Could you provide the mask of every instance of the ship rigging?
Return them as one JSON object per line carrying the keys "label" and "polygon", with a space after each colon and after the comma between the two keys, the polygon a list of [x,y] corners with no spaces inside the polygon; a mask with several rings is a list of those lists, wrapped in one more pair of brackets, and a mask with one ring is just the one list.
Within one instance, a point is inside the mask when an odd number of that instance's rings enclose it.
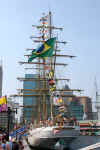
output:
{"label": "ship rigging", "polygon": [[[57,36],[54,50],[53,55],[52,57],[48,57],[48,59],[37,57],[37,61],[27,62],[29,61],[20,61],[19,64],[24,65],[30,65],[33,67],[25,67],[26,70],[32,70],[34,69],[37,73],[37,77],[26,78],[24,77],[17,77],[18,80],[23,82],[28,81],[37,81],[38,87],[39,88],[32,89],[28,88],[28,89],[21,88],[23,89],[16,89],[18,90],[18,94],[14,94],[10,96],[17,97],[36,97],[37,105],[37,115],[38,113],[37,120],[37,124],[39,125],[41,118],[45,121],[48,119],[47,112],[47,98],[49,95],[50,105],[51,119],[53,119],[53,113],[54,109],[53,102],[53,93],[54,91],[58,93],[59,93],[59,96],[66,97],[74,97],[74,94],[64,94],[64,92],[73,92],[75,91],[80,92],[83,90],[77,89],[69,89],[57,88],[57,85],[53,92],[50,92],[50,88],[48,85],[47,87],[48,79],[46,76],[47,73],[51,70],[53,71],[53,75],[52,78],[55,82],[55,86],[60,80],[63,81],[68,82],[71,80],[69,79],[58,77],[57,79],[56,74],[56,67],[64,67],[68,65],[68,64],[61,62],[57,62],[57,58],[73,58],[77,56],[67,55],[63,55],[59,53],[62,50],[58,49],[58,44],[67,44],[67,42],[65,41],[59,41]],[[38,29],[39,31],[39,36],[31,36],[30,39],[35,43],[39,43],[37,44],[43,43],[48,39],[52,38],[55,33],[54,34],[54,30],[58,30],[61,31],[64,29],[60,27],[55,27],[52,23],[52,14],[50,11],[48,15],[43,14],[43,15],[40,20],[40,25],[32,25],[32,27]],[[29,54],[23,55],[29,59],[30,55],[31,56],[33,50],[35,50],[35,48],[27,48],[26,51],[31,53]],[[24,108],[31,108],[34,106],[32,105],[23,105]],[[34,113],[32,116],[32,121],[34,117]],[[41,106],[41,102],[42,104],[42,109]],[[41,84],[42,82],[42,86],[41,88]],[[42,115],[40,114],[43,113]]]}

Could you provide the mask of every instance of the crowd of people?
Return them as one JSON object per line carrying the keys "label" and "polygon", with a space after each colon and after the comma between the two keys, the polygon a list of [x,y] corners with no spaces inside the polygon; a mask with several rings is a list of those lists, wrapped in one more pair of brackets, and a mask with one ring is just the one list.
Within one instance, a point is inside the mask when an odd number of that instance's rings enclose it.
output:
{"label": "crowd of people", "polygon": [[17,140],[14,136],[13,138],[9,137],[9,141],[6,137],[7,136],[4,136],[0,135],[0,150],[23,150],[24,148],[22,140]]}

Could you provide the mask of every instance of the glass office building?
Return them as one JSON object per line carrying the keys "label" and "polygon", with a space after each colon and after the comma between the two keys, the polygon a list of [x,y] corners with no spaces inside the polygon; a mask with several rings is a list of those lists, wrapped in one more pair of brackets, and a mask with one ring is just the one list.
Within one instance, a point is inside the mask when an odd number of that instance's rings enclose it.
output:
{"label": "glass office building", "polygon": [[39,87],[37,87],[38,83],[37,85],[37,80],[27,80],[29,79],[36,78],[36,75],[34,74],[25,74],[25,79],[26,79],[23,83],[24,95],[27,95],[23,97],[23,106],[24,104],[23,114],[24,120],[31,121],[37,117],[36,109],[37,101],[37,97],[35,96],[30,96],[37,93],[31,90],[33,89],[33,90]]}
{"label": "glass office building", "polygon": [[[25,79],[23,83],[24,95],[27,95],[23,97],[23,106],[24,104],[23,112],[23,116],[24,120],[31,122],[32,121],[37,120],[40,114],[40,118],[43,119],[44,117],[44,113],[45,115],[45,119],[47,119],[50,115],[50,103],[48,94],[48,90],[46,93],[43,93],[41,92],[43,82],[38,80],[37,76],[39,75],[35,74],[25,74]],[[39,89],[40,91],[34,91],[35,89]],[[48,85],[46,83],[46,89]],[[29,80],[31,79],[33,78],[33,80]],[[41,96],[36,96],[39,95]]]}
{"label": "glass office building", "polygon": [[81,103],[80,105],[77,101],[72,101],[69,106],[69,107],[71,111],[72,116],[76,118],[78,120],[83,120],[84,111],[84,107]]}

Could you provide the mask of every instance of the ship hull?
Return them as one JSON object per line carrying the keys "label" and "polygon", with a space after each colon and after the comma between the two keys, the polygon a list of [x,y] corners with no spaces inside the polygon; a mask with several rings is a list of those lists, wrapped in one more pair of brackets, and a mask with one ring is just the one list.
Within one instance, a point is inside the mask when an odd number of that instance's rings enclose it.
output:
{"label": "ship hull", "polygon": [[51,149],[56,148],[56,143],[59,143],[57,142],[62,141],[64,146],[67,146],[65,147],[69,146],[70,143],[79,136],[80,131],[79,128],[73,127],[66,127],[66,128],[64,127],[60,129],[57,126],[56,128],[52,127],[48,128],[47,126],[48,129],[44,128],[42,130],[38,130],[38,134],[37,134],[33,132],[33,135],[31,131],[31,136],[28,137],[28,141],[30,146],[34,148],[42,148],[47,149],[45,148]]}

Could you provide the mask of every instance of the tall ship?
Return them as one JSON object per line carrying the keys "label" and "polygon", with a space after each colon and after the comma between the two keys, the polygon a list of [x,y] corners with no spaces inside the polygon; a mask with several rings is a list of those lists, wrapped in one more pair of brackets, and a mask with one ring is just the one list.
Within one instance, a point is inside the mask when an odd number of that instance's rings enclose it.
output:
{"label": "tall ship", "polygon": [[78,124],[76,119],[73,117],[69,108],[69,103],[68,99],[71,99],[73,96],[73,92],[80,92],[80,89],[72,89],[68,88],[67,83],[70,81],[61,75],[66,75],[67,70],[66,68],[67,64],[63,62],[66,60],[64,59],[76,57],[74,56],[65,54],[61,54],[63,45],[64,45],[68,42],[58,40],[60,39],[58,33],[64,29],[53,25],[52,14],[50,11],[47,15],[43,14],[39,21],[39,25],[32,25],[32,27],[38,31],[37,36],[32,36],[30,37],[34,43],[34,48],[27,48],[26,51],[29,54],[25,54],[25,58],[27,58],[27,61],[20,61],[19,63],[24,65],[25,70],[28,72],[24,77],[17,77],[18,80],[23,82],[23,88],[18,90],[18,94],[14,96],[23,96],[23,118],[24,122],[31,122],[32,126],[29,130],[27,138],[28,138],[28,142],[31,147],[51,148],[54,148],[57,142],[62,143],[67,146],[76,138],[80,135],[80,128]]}

